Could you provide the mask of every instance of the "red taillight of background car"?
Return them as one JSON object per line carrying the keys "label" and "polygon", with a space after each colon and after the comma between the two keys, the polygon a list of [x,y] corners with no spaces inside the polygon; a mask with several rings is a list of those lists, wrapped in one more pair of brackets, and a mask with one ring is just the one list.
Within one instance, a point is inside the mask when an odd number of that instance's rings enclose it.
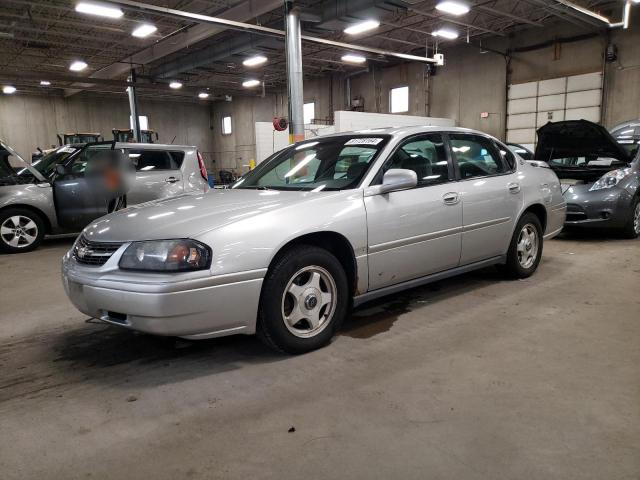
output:
{"label": "red taillight of background car", "polygon": [[206,181],[208,181],[208,175],[205,163],[203,158],[200,152],[198,150],[197,155],[198,163],[200,171],[202,178]]}

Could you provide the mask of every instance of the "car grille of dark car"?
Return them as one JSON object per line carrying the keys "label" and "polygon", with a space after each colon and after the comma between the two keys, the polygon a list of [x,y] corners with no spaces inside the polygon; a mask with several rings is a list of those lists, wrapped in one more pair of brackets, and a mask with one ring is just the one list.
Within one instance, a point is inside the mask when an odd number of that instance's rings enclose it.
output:
{"label": "car grille of dark car", "polygon": [[587,217],[586,213],[583,208],[579,205],[568,203],[567,208],[566,221],[576,221],[585,220]]}
{"label": "car grille of dark car", "polygon": [[83,236],[81,236],[76,243],[73,250],[73,258],[79,263],[87,265],[99,266],[104,265],[107,261],[120,247],[123,243],[101,242],[93,242],[88,240]]}

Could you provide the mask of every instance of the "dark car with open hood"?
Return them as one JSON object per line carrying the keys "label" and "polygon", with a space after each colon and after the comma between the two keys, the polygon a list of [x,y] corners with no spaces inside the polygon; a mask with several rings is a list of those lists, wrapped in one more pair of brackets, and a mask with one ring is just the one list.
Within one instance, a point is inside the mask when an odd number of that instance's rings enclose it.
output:
{"label": "dark car with open hood", "polygon": [[629,238],[636,238],[640,233],[640,159],[638,155],[637,140],[634,147],[619,143],[613,135],[600,125],[584,120],[573,120],[558,122],[549,122],[537,131],[538,141],[534,155],[535,160],[544,160],[560,179],[567,204],[566,228],[598,228],[617,231]]}

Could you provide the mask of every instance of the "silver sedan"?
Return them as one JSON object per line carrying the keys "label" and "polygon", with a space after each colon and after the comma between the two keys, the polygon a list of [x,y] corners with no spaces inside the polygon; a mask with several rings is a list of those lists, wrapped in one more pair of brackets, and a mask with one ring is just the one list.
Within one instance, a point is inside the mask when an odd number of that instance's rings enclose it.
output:
{"label": "silver sedan", "polygon": [[561,232],[566,208],[558,179],[549,167],[526,163],[496,139],[479,132],[457,128],[412,127],[397,129],[384,129],[321,137],[295,144],[273,155],[228,189],[181,196],[136,206],[103,217],[87,227],[63,260],[63,284],[70,299],[81,312],[108,323],[148,333],[196,339],[235,334],[257,334],[272,348],[291,353],[302,353],[327,344],[353,306],[381,296],[490,265],[500,265],[513,279],[533,275],[542,255],[543,241]]}

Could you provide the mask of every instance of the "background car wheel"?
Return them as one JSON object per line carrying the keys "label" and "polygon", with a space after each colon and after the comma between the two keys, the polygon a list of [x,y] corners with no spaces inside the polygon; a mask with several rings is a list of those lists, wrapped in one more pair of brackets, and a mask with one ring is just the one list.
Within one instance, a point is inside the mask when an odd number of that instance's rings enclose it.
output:
{"label": "background car wheel", "polygon": [[539,219],[534,213],[525,213],[519,221],[516,227],[509,247],[505,269],[507,274],[513,278],[526,278],[532,275],[536,271],[542,255],[543,245],[543,236],[542,227]]}
{"label": "background car wheel", "polygon": [[266,277],[261,296],[257,328],[257,334],[264,343],[277,351],[294,354],[304,353],[325,346],[332,338],[347,314],[349,302],[349,289],[346,275],[339,261],[330,252],[314,246],[301,245],[291,248],[278,258]]}
{"label": "background car wheel", "polygon": [[631,238],[629,239],[637,238],[640,234],[640,197],[636,196],[632,205],[630,216],[626,224],[623,228],[622,233],[625,238]]}
{"label": "background car wheel", "polygon": [[18,253],[31,251],[38,247],[42,241],[45,233],[45,226],[41,216],[27,209],[15,208],[10,208],[0,212],[0,251],[8,253]]}

